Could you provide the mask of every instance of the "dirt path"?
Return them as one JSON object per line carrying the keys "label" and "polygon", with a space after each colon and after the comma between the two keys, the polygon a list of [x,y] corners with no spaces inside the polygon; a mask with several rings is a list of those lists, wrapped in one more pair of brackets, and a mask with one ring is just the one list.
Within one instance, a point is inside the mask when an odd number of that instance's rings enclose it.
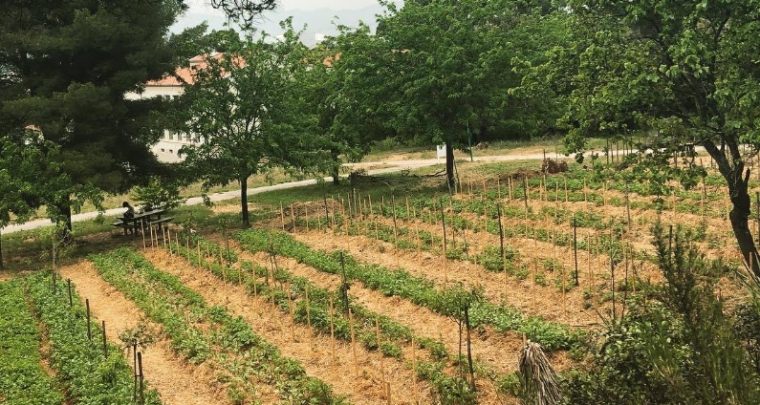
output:
{"label": "dirt path", "polygon": [[[161,250],[145,252],[145,257],[161,270],[179,277],[183,283],[200,294],[211,305],[226,306],[233,314],[241,316],[250,324],[254,331],[269,342],[277,346],[283,355],[299,361],[310,375],[328,383],[338,395],[345,395],[353,404],[388,404],[381,367],[384,367],[391,389],[392,403],[411,404],[413,400],[408,395],[412,390],[413,373],[401,363],[385,359],[379,354],[369,352],[357,344],[355,348],[357,361],[355,363],[351,346],[323,336],[315,335],[309,328],[296,323],[287,316],[282,315],[271,303],[259,297],[250,296],[244,287],[229,284],[181,259],[172,260],[167,253]],[[419,381],[417,385],[420,401],[430,402],[430,387]]]}
{"label": "dirt path", "polygon": [[[203,366],[192,367],[185,364],[171,352],[169,340],[159,338],[158,342],[142,351],[146,377],[150,386],[158,391],[164,404],[171,405],[193,405],[230,404],[223,386],[215,380],[213,373]],[[117,339],[120,332],[136,327],[144,316],[134,303],[101,278],[90,262],[86,261],[59,269],[63,278],[70,278],[75,285],[81,297],[90,299],[93,315],[100,320],[105,320],[109,339],[117,345],[122,343]],[[151,325],[155,330],[159,330],[159,326]]]}

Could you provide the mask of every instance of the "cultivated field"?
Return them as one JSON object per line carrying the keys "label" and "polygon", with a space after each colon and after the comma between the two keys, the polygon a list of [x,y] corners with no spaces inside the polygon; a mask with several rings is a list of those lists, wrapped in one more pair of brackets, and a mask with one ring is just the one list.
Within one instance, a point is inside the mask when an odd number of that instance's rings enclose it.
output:
{"label": "cultivated field", "polygon": [[[651,229],[659,220],[667,233],[671,227],[687,231],[709,259],[740,266],[728,220],[726,192],[714,171],[690,191],[674,185],[659,196],[650,183],[625,181],[611,173],[596,173],[574,165],[567,173],[543,174],[530,164],[518,169],[498,164],[463,166],[461,189],[453,198],[440,188],[440,179],[417,174],[357,179],[353,185],[315,187],[264,194],[256,202],[254,227],[243,231],[232,226],[234,213],[187,219],[148,238],[134,240],[97,238],[87,246],[90,254],[70,257],[49,271],[9,277],[1,285],[4,311],[0,336],[12,326],[21,332],[3,338],[2,364],[15,366],[0,375],[0,394],[8,404],[103,403],[225,404],[280,403],[429,404],[516,403],[518,357],[526,340],[541,344],[558,373],[583,372],[588,340],[610,320],[623,316],[631,300],[645,299],[662,277],[656,264]],[[726,269],[718,292],[729,306],[744,295],[734,274]]]}

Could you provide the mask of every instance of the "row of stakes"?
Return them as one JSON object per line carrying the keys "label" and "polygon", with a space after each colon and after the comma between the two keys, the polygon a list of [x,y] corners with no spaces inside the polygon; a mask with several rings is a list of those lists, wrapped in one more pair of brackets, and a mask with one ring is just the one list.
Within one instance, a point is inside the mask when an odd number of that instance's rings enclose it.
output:
{"label": "row of stakes", "polygon": [[[133,375],[134,379],[133,396],[133,403],[138,404],[144,404],[144,392],[145,386],[144,382],[145,378],[143,368],[142,352],[138,350],[138,346],[135,342],[131,348],[133,355]],[[91,316],[91,306],[89,298],[85,299],[86,316],[87,334],[88,340],[93,341],[93,336]],[[109,354],[105,320],[101,320],[102,340],[102,347],[104,359],[108,358]],[[73,309],[73,301],[72,284],[71,279],[67,279],[66,283],[69,307]],[[57,272],[51,271],[51,277],[53,293],[57,294],[58,289],[57,276]]]}
{"label": "row of stakes", "polygon": [[[172,242],[181,247],[179,232],[175,231],[173,236],[170,228],[163,228],[160,232],[150,227],[149,236],[149,241],[143,238],[144,249],[154,249],[162,246],[168,250],[170,256],[174,261],[175,253],[172,247]],[[349,327],[351,340],[350,344],[353,363],[353,371],[355,375],[359,375],[359,362],[356,346],[355,324],[352,310],[347,308]],[[329,317],[331,340],[331,352],[334,363],[336,358],[336,342],[334,321],[336,314],[335,302],[330,298],[329,305],[330,317]],[[388,404],[392,404],[392,389],[391,384],[388,380],[384,359],[381,357],[382,388],[385,394]],[[312,328],[309,294],[308,286],[305,291],[305,295],[308,329]],[[416,342],[413,338],[411,342],[412,352],[412,370],[416,370],[417,363],[416,358]],[[211,251],[203,252],[199,241],[195,247],[198,251],[199,261],[201,256],[208,257],[213,257]],[[415,403],[417,403],[417,378],[415,373],[412,380],[412,389]],[[295,304],[288,293],[290,316],[295,317]],[[375,328],[378,342],[382,342],[379,320],[375,322]],[[275,268],[277,267],[273,252],[270,256],[272,261],[271,265]],[[189,235],[186,239],[186,249],[191,250]],[[295,340],[295,328],[290,328],[291,339]],[[281,318],[280,327],[281,333],[285,333],[285,327]],[[213,258],[222,264],[223,260],[221,251],[218,258]],[[275,270],[270,269],[270,276],[273,280]],[[254,282],[254,295],[258,295]],[[285,286],[281,284],[284,292]],[[342,265],[345,261],[341,260]],[[203,264],[199,262],[199,266]]]}

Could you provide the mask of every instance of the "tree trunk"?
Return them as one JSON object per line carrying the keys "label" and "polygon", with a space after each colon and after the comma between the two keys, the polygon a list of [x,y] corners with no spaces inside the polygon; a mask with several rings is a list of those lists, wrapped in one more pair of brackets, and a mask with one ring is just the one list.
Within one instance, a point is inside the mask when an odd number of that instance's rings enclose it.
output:
{"label": "tree trunk", "polygon": [[332,169],[332,173],[331,174],[333,181],[333,185],[338,186],[340,185],[340,181],[339,168],[338,166],[334,166]]}
{"label": "tree trunk", "polygon": [[447,141],[445,145],[446,151],[446,175],[448,188],[453,192],[455,189],[455,183],[454,160],[454,150],[453,145],[451,141]]}
{"label": "tree trunk", "polygon": [[751,266],[752,270],[756,275],[760,276],[760,263],[758,263],[757,249],[749,225],[749,218],[751,211],[751,199],[748,193],[748,185],[746,181],[740,177],[734,181],[733,190],[730,197],[733,207],[729,215],[732,228],[741,252],[747,263]]}
{"label": "tree trunk", "polygon": [[[749,226],[749,219],[751,212],[751,200],[748,190],[748,186],[750,178],[750,170],[746,170],[737,144],[733,142],[728,142],[719,149],[711,140],[703,143],[708,152],[715,161],[721,174],[727,182],[729,194],[733,207],[728,216],[737,242],[743,258],[756,276],[760,278],[760,262],[756,245]],[[726,153],[730,154],[730,160]]]}
{"label": "tree trunk", "polygon": [[243,227],[248,228],[250,227],[250,222],[248,206],[248,196],[247,192],[248,188],[247,182],[248,178],[247,176],[240,179],[241,195],[241,205],[242,223]]}
{"label": "tree trunk", "polygon": [[334,186],[340,186],[340,168],[341,166],[339,158],[339,154],[337,151],[331,150],[331,156],[333,164],[331,170],[331,174],[333,181]]}
{"label": "tree trunk", "polygon": [[63,243],[67,243],[72,240],[72,236],[73,226],[71,204],[70,200],[70,196],[67,195],[58,205],[58,209],[60,213],[60,217],[56,219],[56,223],[57,222],[63,219],[64,225],[63,229],[60,229],[59,238]]}
{"label": "tree trunk", "polygon": [[0,228],[0,270],[3,270],[4,268],[4,261],[2,243],[2,228]]}

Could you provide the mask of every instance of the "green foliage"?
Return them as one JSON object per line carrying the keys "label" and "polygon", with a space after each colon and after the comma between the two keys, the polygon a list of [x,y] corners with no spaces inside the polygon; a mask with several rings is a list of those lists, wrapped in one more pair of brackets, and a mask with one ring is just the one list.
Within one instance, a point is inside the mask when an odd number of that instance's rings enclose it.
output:
{"label": "green foliage", "polygon": [[[40,320],[46,329],[51,346],[51,364],[58,374],[58,378],[65,387],[68,395],[78,403],[85,404],[117,404],[132,402],[134,384],[132,369],[127,365],[120,348],[109,345],[108,356],[104,356],[101,340],[102,332],[96,322],[92,322],[93,340],[88,340],[85,310],[78,295],[74,292],[74,306],[70,308],[64,286],[59,279],[57,289],[53,290],[49,273],[40,272],[26,279],[29,296]],[[146,404],[158,405],[161,403],[156,392],[149,389],[146,393]]]}
{"label": "green foliage", "polygon": [[35,185],[51,193],[57,214],[65,218],[83,202],[72,195],[87,190],[123,192],[149,172],[156,170],[156,160],[149,150],[149,145],[161,137],[163,126],[159,117],[167,105],[161,98],[147,100],[125,97],[125,93],[139,91],[146,81],[159,79],[173,70],[176,62],[174,50],[167,43],[167,33],[180,11],[177,0],[146,1],[138,7],[128,2],[75,1],[46,4],[12,0],[4,3],[4,12],[0,18],[0,131],[2,137],[19,136],[28,128],[59,148],[59,153],[49,157],[48,162],[56,167],[56,174],[64,175],[70,183],[62,187],[51,187],[48,177],[38,177]]}
{"label": "green foliage", "polygon": [[401,269],[390,269],[375,265],[363,264],[344,252],[329,253],[312,249],[284,233],[261,230],[251,230],[239,233],[237,237],[245,248],[254,251],[269,251],[273,249],[276,254],[291,257],[318,270],[333,274],[342,274],[342,270],[340,256],[344,258],[346,275],[349,279],[360,281],[368,288],[380,291],[387,296],[398,296],[430,309],[442,315],[459,319],[464,303],[471,303],[470,317],[473,328],[482,325],[491,325],[501,331],[514,330],[525,333],[533,340],[539,342],[550,351],[570,347],[578,341],[577,332],[569,330],[560,325],[550,323],[538,318],[525,317],[515,309],[504,305],[496,305],[480,299],[478,291],[469,291],[461,287],[438,288],[430,280],[414,276]]}
{"label": "green foliage", "polygon": [[[647,179],[654,195],[667,195],[667,180],[678,179],[686,189],[694,187],[705,174],[688,151],[691,145],[702,145],[716,163],[724,185],[729,188],[733,209],[731,220],[739,246],[745,259],[758,253],[752,237],[746,230],[750,208],[748,163],[742,156],[744,144],[756,151],[760,145],[760,121],[756,117],[760,104],[760,73],[753,57],[760,52],[760,44],[747,39],[760,36],[760,8],[755,0],[661,2],[650,0],[575,0],[568,3],[573,12],[567,15],[574,28],[565,45],[552,50],[549,61],[534,69],[531,81],[534,87],[550,88],[547,93],[567,95],[569,108],[561,123],[569,132],[566,143],[572,153],[585,151],[587,137],[599,135],[633,144],[635,135],[643,134],[636,143],[638,152],[622,161],[618,169],[634,168],[625,172]],[[561,87],[552,79],[561,77]],[[755,274],[760,274],[760,268],[754,268]],[[672,166],[673,159],[681,163]]]}
{"label": "green foliage", "polygon": [[168,209],[176,208],[180,204],[181,200],[179,189],[179,185],[175,182],[164,180],[157,177],[151,177],[146,185],[142,186],[138,186],[133,189],[133,196],[145,209],[149,209],[161,207]]}
{"label": "green foliage", "polygon": [[[97,269],[106,279],[136,303],[152,319],[162,325],[172,340],[172,348],[191,362],[196,364],[205,363],[229,375],[237,377],[232,379],[229,394],[236,397],[245,393],[245,397],[255,397],[256,389],[249,380],[242,377],[250,373],[265,381],[278,380],[277,387],[283,397],[301,401],[320,400],[327,404],[342,403],[342,399],[333,397],[328,387],[322,382],[307,376],[302,366],[297,362],[282,356],[277,348],[254,333],[251,328],[242,318],[232,316],[225,308],[208,306],[200,295],[187,287],[178,278],[155,269],[144,257],[129,249],[120,249],[107,254],[90,257]],[[208,329],[199,328],[198,324],[208,324]]]}
{"label": "green foliage", "polygon": [[[208,37],[209,48],[205,57],[206,68],[196,72],[194,85],[188,87],[176,111],[184,120],[184,130],[200,135],[201,144],[184,146],[180,151],[186,158],[185,164],[192,176],[202,180],[205,188],[237,181],[241,186],[241,207],[244,225],[249,225],[246,184],[251,175],[262,173],[274,167],[282,167],[300,173],[315,168],[323,156],[319,151],[319,138],[307,133],[314,125],[314,118],[309,114],[304,114],[306,107],[299,80],[305,68],[306,48],[298,39],[298,33],[294,31],[289,20],[282,23],[285,33],[282,40],[273,41],[264,33],[254,35],[256,40],[243,41],[235,30],[212,32]],[[226,50],[223,54],[211,53],[219,49]]]}
{"label": "green foliage", "polygon": [[46,374],[42,367],[42,360],[40,354],[40,333],[35,324],[35,319],[26,302],[20,280],[7,281],[0,284],[0,307],[4,309],[0,315],[0,352],[2,360],[0,364],[0,395],[3,399],[3,404],[14,405],[32,404],[49,405],[60,404],[64,401],[62,394],[58,391],[54,380]]}
{"label": "green foliage", "polygon": [[575,375],[568,380],[566,389],[567,403],[587,403],[610,404],[624,403],[663,404],[689,403],[714,404],[756,403],[760,398],[758,387],[759,375],[751,366],[750,359],[734,332],[730,318],[724,314],[722,304],[714,294],[716,269],[712,269],[681,232],[677,232],[671,243],[658,226],[655,230],[655,240],[660,268],[666,281],[664,285],[658,288],[653,300],[635,300],[630,302],[628,312],[622,319],[609,325],[602,345],[594,355],[594,364],[589,374]]}

